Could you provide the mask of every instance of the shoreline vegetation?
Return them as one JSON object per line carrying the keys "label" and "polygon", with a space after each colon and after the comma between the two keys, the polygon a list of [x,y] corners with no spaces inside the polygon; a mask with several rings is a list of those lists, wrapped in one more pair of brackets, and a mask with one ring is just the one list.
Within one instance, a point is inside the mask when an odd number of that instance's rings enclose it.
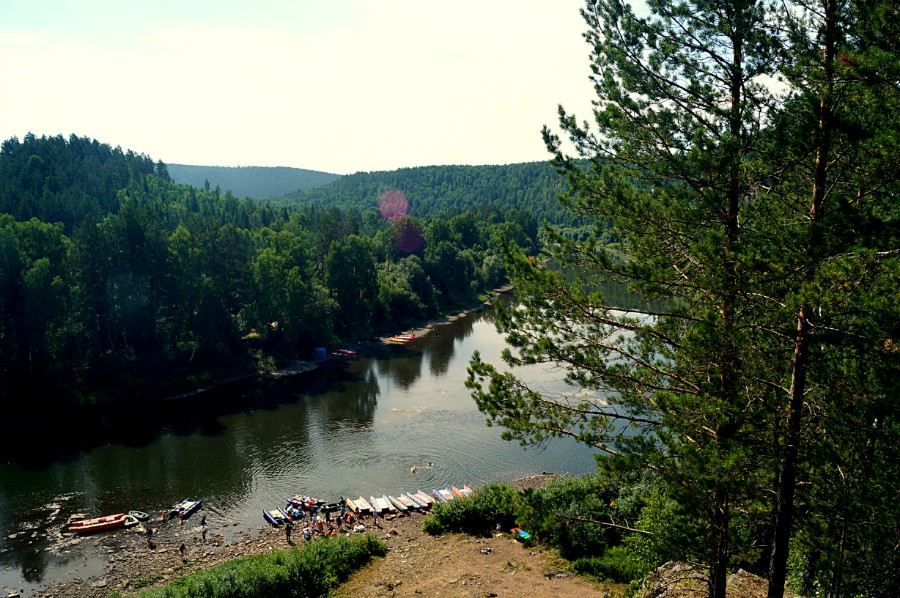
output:
{"label": "shoreline vegetation", "polygon": [[[202,394],[228,384],[261,377],[278,378],[306,373],[322,367],[323,360],[297,360],[288,365],[271,371],[257,371],[222,379],[200,388],[180,392],[153,399],[148,399],[147,402],[168,401],[181,400]],[[344,346],[356,350],[386,346],[394,343],[389,340],[393,334],[411,334],[418,338],[426,336],[434,331],[434,327],[451,323],[466,315],[480,311],[490,305],[491,298],[512,291],[513,285],[508,283],[490,291],[487,298],[477,305],[457,312],[429,320],[420,326],[396,332],[390,335],[380,336],[372,340],[348,344]]]}

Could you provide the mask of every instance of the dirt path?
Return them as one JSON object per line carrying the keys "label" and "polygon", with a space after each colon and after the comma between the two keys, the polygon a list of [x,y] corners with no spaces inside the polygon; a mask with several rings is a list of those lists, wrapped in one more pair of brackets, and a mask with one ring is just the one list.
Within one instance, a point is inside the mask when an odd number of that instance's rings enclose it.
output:
{"label": "dirt path", "polygon": [[[496,535],[485,539],[455,534],[433,537],[418,531],[405,530],[407,522],[387,522],[386,529],[380,533],[388,546],[388,554],[359,571],[332,595],[339,598],[364,597],[418,597],[422,596],[467,597],[507,596],[526,597],[567,597],[602,596],[612,593],[612,588],[589,582],[566,571],[552,555],[537,548],[527,548],[507,535]],[[405,517],[415,523],[413,527],[421,528],[421,514]]]}

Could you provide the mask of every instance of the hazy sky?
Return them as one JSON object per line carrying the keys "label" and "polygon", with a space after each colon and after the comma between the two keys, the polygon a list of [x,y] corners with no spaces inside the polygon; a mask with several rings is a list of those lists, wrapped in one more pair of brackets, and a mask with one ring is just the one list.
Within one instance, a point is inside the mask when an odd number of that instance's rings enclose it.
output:
{"label": "hazy sky", "polygon": [[69,134],[88,137],[169,163],[216,165],[284,165],[342,174],[435,164],[501,164],[549,159],[540,136],[541,126],[556,124],[556,106],[561,103],[584,120],[590,111],[589,48],[582,37],[581,0],[256,0],[252,1],[0,0],[0,138]]}

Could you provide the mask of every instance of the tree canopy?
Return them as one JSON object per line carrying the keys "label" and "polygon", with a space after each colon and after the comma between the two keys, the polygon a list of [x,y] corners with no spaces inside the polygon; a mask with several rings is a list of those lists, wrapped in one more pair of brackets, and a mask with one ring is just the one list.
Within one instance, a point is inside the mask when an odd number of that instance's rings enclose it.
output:
{"label": "tree canopy", "polygon": [[[601,466],[611,472],[648,468],[697,543],[683,543],[673,557],[709,564],[709,596],[724,597],[727,571],[739,565],[769,576],[771,596],[781,595],[787,577],[816,583],[832,596],[872,591],[868,579],[883,535],[897,537],[898,512],[845,476],[884,488],[888,481],[858,459],[867,452],[880,463],[898,428],[898,404],[891,380],[898,364],[893,345],[900,319],[895,300],[898,266],[897,179],[900,87],[897,66],[896,7],[880,2],[771,3],[742,0],[647,3],[650,15],[639,15],[620,0],[591,0],[584,10],[597,101],[591,124],[559,108],[559,129],[578,149],[575,157],[563,154],[560,134],[546,128],[545,140],[572,189],[560,199],[564,206],[608,229],[604,237],[580,238],[549,228],[546,259],[534,260],[509,243],[504,256],[521,305],[500,311],[499,325],[515,348],[503,356],[510,366],[544,362],[559,364],[577,392],[570,397],[548,396],[474,354],[468,383],[481,410],[511,438],[532,444],[553,436],[572,436],[603,451]],[[646,302],[626,310],[612,307],[599,289],[609,282],[627,285]],[[866,526],[846,509],[835,522],[819,513],[834,508],[837,496],[866,512]],[[875,594],[892,595],[900,582],[893,561],[878,568],[880,579],[890,581]],[[850,560],[869,563],[866,576],[844,565]],[[788,548],[801,555],[788,571]],[[867,431],[847,436],[845,426]]]}

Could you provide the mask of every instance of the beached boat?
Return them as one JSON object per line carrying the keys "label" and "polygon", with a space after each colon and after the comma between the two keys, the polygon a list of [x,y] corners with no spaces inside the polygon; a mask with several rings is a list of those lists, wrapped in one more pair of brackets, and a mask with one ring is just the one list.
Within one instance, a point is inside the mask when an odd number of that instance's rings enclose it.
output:
{"label": "beached boat", "polygon": [[413,496],[418,500],[428,506],[431,506],[436,500],[423,491],[419,490]]}
{"label": "beached boat", "polygon": [[402,512],[406,512],[407,508],[404,504],[398,501],[394,496],[384,495],[382,498],[387,501],[390,507],[391,512],[395,513],[399,511]]}
{"label": "beached boat", "polygon": [[445,488],[441,489],[433,489],[434,496],[438,498],[442,502],[447,503],[454,499],[454,496],[452,492],[449,488]]}
{"label": "beached boat", "polygon": [[465,495],[462,490],[461,490],[454,485],[450,488],[453,494],[456,498],[463,498]]}
{"label": "beached boat", "polygon": [[352,499],[344,499],[345,504],[346,506],[351,512],[358,513],[359,511],[358,507]]}
{"label": "beached boat", "polygon": [[141,522],[149,521],[150,515],[144,512],[136,510],[128,511],[128,515]]}
{"label": "beached boat", "polygon": [[461,489],[464,494],[468,496],[473,496],[476,492],[467,485],[463,485],[462,489]]}
{"label": "beached boat", "polygon": [[385,510],[383,505],[381,503],[380,499],[373,496],[369,496],[369,502],[373,508],[373,512],[379,514]]}
{"label": "beached boat", "polygon": [[309,496],[297,494],[286,499],[288,503],[298,508],[309,511],[313,510],[314,506],[317,511],[320,506],[327,504],[324,500]]}
{"label": "beached boat", "polygon": [[69,531],[75,533],[83,534],[122,527],[129,521],[129,517],[123,513],[119,513],[113,515],[97,518],[74,521],[69,524]]}
{"label": "beached boat", "polygon": [[190,500],[190,498],[187,498],[174,506],[168,513],[167,518],[176,518],[185,519],[201,507],[203,502],[202,498],[195,501]]}
{"label": "beached boat", "polygon": [[420,509],[421,508],[426,509],[430,508],[434,500],[423,493],[419,492],[414,493],[410,492],[412,493],[407,493],[407,496],[421,505]]}
{"label": "beached boat", "polygon": [[357,352],[352,350],[346,349],[337,349],[332,351],[331,352],[331,356],[339,358],[348,359],[356,356]]}
{"label": "beached boat", "polygon": [[395,500],[404,506],[408,510],[416,510],[420,508],[419,504],[414,501],[404,494],[400,493],[395,497],[388,497]]}
{"label": "beached boat", "polygon": [[262,512],[263,517],[271,526],[276,527],[284,524],[291,519],[283,510],[278,508],[267,510],[263,508]]}
{"label": "beached boat", "polygon": [[415,335],[411,334],[400,334],[392,336],[387,340],[399,343],[405,343],[415,339]]}
{"label": "beached boat", "polygon": [[373,513],[373,505],[369,503],[366,499],[361,496],[353,502],[357,503],[356,504],[359,513]]}

